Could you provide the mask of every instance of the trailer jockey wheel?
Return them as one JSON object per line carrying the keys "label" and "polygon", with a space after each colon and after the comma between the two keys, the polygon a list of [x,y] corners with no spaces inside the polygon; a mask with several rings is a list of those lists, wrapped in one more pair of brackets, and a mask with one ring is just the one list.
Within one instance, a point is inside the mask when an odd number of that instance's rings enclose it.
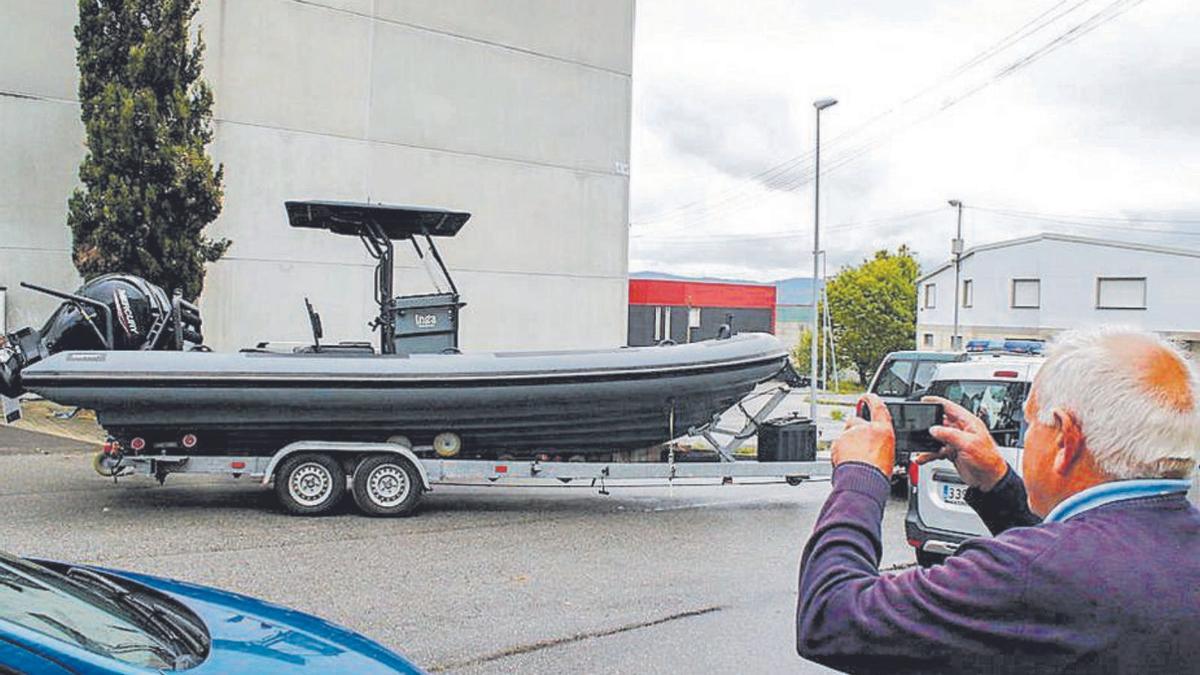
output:
{"label": "trailer jockey wheel", "polygon": [[293,515],[323,515],[328,513],[341,501],[346,489],[346,474],[336,459],[328,455],[316,453],[301,453],[286,458],[280,465],[275,478],[275,488],[279,501]]}
{"label": "trailer jockey wheel", "polygon": [[371,516],[406,516],[412,514],[421,496],[423,486],[419,473],[409,461],[397,455],[383,454],[369,456],[360,463],[354,472],[352,494],[355,502],[364,514]]}
{"label": "trailer jockey wheel", "polygon": [[100,476],[108,478],[116,476],[120,468],[120,460],[103,451],[98,451],[93,455],[92,462],[92,467]]}
{"label": "trailer jockey wheel", "polygon": [[459,454],[462,448],[462,443],[461,439],[457,434],[450,432],[444,432],[437,435],[433,441],[433,448],[438,456],[444,458],[451,458]]}

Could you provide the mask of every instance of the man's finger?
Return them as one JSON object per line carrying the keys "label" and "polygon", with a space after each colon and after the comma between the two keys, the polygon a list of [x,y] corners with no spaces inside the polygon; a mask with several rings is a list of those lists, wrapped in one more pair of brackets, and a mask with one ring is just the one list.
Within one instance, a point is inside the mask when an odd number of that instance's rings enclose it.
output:
{"label": "man's finger", "polygon": [[885,402],[877,394],[869,393],[860,398],[860,402],[865,402],[870,412],[871,422],[882,422],[886,424],[890,427],[892,424],[892,418]]}
{"label": "man's finger", "polygon": [[856,416],[851,416],[846,419],[843,429],[848,430],[854,427],[869,424],[866,420]]}
{"label": "man's finger", "polygon": [[944,415],[945,421],[960,429],[969,429],[978,418],[964,407],[954,402],[944,398],[936,396],[923,396],[921,401],[925,403],[935,403],[943,405]]}
{"label": "man's finger", "polygon": [[917,455],[912,460],[919,465],[923,465],[929,462],[941,459],[945,459],[949,458],[948,450],[945,447],[936,452],[924,452]]}
{"label": "man's finger", "polygon": [[974,438],[973,435],[965,431],[952,427],[935,425],[929,428],[929,433],[933,438],[954,449],[961,449],[969,446]]}

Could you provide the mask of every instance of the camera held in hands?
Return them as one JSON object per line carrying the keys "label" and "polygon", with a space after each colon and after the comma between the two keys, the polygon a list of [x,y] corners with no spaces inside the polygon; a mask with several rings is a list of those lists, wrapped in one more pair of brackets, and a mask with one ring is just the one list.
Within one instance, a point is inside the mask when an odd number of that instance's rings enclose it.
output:
{"label": "camera held in hands", "polygon": [[[887,407],[892,419],[892,424],[895,435],[897,453],[935,452],[941,448],[942,443],[931,436],[929,432],[930,427],[943,424],[944,416],[943,406],[938,403],[908,402],[887,402]],[[859,417],[870,420],[870,409],[864,403],[859,403],[858,412]]]}

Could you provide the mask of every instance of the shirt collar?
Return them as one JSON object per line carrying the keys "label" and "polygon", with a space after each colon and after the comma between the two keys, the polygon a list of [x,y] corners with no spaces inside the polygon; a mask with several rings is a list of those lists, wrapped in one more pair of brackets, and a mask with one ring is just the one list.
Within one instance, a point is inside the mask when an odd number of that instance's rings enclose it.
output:
{"label": "shirt collar", "polygon": [[1045,523],[1062,522],[1081,513],[1110,503],[1132,499],[1159,496],[1178,493],[1186,494],[1191,486],[1191,481],[1187,479],[1134,479],[1103,483],[1081,491],[1063,500],[1044,519]]}

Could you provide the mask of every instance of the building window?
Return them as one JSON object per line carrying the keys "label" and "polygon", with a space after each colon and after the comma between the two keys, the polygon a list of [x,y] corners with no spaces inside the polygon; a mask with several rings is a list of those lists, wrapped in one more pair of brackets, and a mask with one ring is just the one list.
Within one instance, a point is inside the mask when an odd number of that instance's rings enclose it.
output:
{"label": "building window", "polygon": [[973,279],[967,279],[963,281],[962,290],[962,308],[969,308],[973,307]]}
{"label": "building window", "polygon": [[1101,309],[1146,309],[1146,277],[1098,277],[1097,283],[1096,308]]}
{"label": "building window", "polygon": [[688,311],[688,326],[693,329],[700,328],[701,324],[701,308],[692,307]]}
{"label": "building window", "polygon": [[1012,279],[1011,308],[1040,308],[1040,279]]}
{"label": "building window", "polygon": [[931,333],[925,333],[923,336],[923,346],[931,348],[934,346],[934,335]]}
{"label": "building window", "polygon": [[656,342],[661,341],[662,337],[662,319],[663,307],[654,307],[654,333],[653,340]]}
{"label": "building window", "polygon": [[927,309],[935,308],[936,304],[936,284],[932,283],[929,283],[924,286],[923,306]]}

